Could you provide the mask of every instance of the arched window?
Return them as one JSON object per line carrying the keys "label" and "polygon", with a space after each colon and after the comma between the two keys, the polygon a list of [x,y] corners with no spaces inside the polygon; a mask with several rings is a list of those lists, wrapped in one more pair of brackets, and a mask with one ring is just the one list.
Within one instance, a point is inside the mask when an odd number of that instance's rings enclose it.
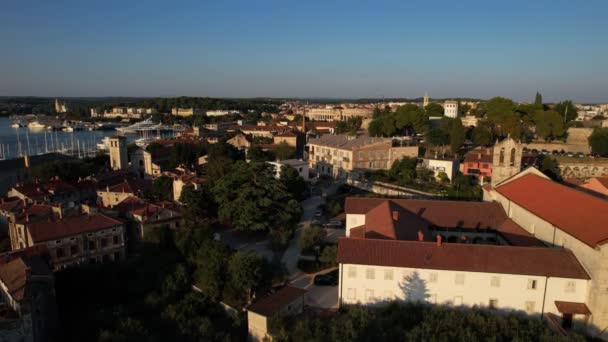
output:
{"label": "arched window", "polygon": [[504,148],[501,148],[500,153],[499,161],[499,165],[504,165],[505,153],[505,152]]}
{"label": "arched window", "polygon": [[515,158],[516,152],[515,148],[513,148],[511,149],[510,160],[510,166],[514,166],[515,164]]}

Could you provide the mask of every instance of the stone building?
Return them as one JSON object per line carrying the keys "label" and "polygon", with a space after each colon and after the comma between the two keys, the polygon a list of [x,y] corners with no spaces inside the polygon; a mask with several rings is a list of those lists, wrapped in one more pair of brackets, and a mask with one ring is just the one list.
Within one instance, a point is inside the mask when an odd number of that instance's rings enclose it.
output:
{"label": "stone building", "polygon": [[493,149],[492,176],[491,184],[495,185],[512,176],[520,172],[521,170],[523,149],[520,143],[509,137],[496,143]]}
{"label": "stone building", "polygon": [[359,137],[344,135],[325,135],[308,141],[308,160],[310,169],[315,170],[318,174],[331,176],[337,178],[345,178],[354,171],[359,170],[385,170],[390,169],[394,161],[398,160],[406,156],[413,158],[417,158],[419,150],[417,146],[393,146],[392,138]]}
{"label": "stone building", "polygon": [[302,313],[305,300],[306,290],[294,286],[288,285],[274,293],[259,299],[247,308],[247,317],[249,338],[253,341],[265,341],[271,339],[269,329],[270,319],[276,315],[296,315]]}

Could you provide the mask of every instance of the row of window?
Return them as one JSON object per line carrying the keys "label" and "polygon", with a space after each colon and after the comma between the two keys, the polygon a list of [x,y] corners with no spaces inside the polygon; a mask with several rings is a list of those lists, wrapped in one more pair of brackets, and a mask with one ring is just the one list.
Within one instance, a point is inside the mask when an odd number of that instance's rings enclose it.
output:
{"label": "row of window", "polygon": [[[70,248],[63,247],[59,247],[55,248],[55,253],[57,258],[62,258],[68,256],[67,251],[69,251],[69,256],[74,256],[80,253],[80,249],[79,245],[75,244],[68,247]],[[99,246],[104,249],[110,245],[110,238],[101,238],[99,241]],[[122,240],[120,236],[114,235],[111,240],[112,245],[117,245],[121,244]],[[92,251],[96,250],[97,246],[97,241],[88,241],[88,250]]]}
{"label": "row of window", "polygon": [[[365,302],[380,301],[387,301],[394,300],[395,298],[393,291],[387,290],[383,291],[383,293],[376,294],[373,289],[365,289],[363,299]],[[348,287],[346,297],[351,303],[360,299],[357,296],[357,289]],[[524,306],[527,313],[532,313],[536,312],[536,301],[525,301]],[[463,305],[463,296],[454,296],[450,304],[457,305]],[[499,304],[498,299],[492,298],[488,300],[488,308],[498,308]],[[428,294],[426,298],[426,302],[437,304],[437,294]]]}
{"label": "row of window", "polygon": [[[365,279],[372,280],[376,279],[376,268],[365,268]],[[455,285],[465,285],[465,273],[457,273],[454,277],[454,281]],[[567,281],[565,287],[565,293],[572,293],[576,291],[576,281]],[[490,280],[490,286],[498,289],[501,285],[501,276],[492,276]],[[385,269],[383,273],[383,280],[394,280],[394,271],[391,269]],[[357,267],[353,266],[349,266],[347,274],[348,278],[357,278]],[[437,283],[439,276],[437,272],[430,272],[427,281],[430,283]],[[527,285],[527,289],[532,290],[537,290],[537,279],[528,279]],[[409,272],[404,272],[405,277]]]}

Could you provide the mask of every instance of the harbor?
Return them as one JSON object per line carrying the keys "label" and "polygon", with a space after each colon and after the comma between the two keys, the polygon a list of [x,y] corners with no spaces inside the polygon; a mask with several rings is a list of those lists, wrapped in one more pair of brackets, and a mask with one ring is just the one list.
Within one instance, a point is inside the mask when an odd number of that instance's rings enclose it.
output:
{"label": "harbor", "polygon": [[2,117],[0,121],[0,160],[4,160],[22,157],[26,155],[38,155],[53,152],[65,154],[73,157],[82,158],[107,151],[106,138],[117,134],[124,135],[129,143],[136,143],[139,147],[143,147],[157,139],[174,137],[184,130],[184,126],[176,126],[164,125],[147,120],[130,125],[121,125],[113,123],[89,123],[85,124],[55,120],[41,120],[29,117],[10,118]]}

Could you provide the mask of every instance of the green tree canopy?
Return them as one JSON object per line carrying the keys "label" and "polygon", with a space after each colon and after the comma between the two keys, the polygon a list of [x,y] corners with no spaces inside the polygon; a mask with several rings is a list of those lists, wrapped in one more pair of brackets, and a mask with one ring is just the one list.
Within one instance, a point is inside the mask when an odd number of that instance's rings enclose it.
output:
{"label": "green tree canopy", "polygon": [[236,228],[240,230],[261,231],[270,231],[280,229],[291,229],[298,222],[302,211],[299,203],[287,190],[284,184],[275,178],[271,166],[265,163],[249,163],[238,161],[231,167],[229,172],[215,183],[212,189],[215,201],[218,205],[219,219],[229,222]]}
{"label": "green tree canopy", "polygon": [[300,238],[298,242],[301,249],[306,250],[311,250],[316,246],[320,246],[326,236],[326,233],[324,229],[320,227],[310,227],[305,229],[301,233]]}
{"label": "green tree canopy", "polygon": [[301,200],[305,196],[305,192],[307,188],[306,182],[304,180],[299,174],[297,170],[284,164],[281,168],[281,173],[280,180],[283,184],[288,192],[289,192],[297,199]]}
{"label": "green tree canopy", "polygon": [[563,121],[563,117],[559,113],[555,111],[549,111],[537,110],[532,114],[532,119],[535,124],[536,128],[536,135],[541,138],[548,140],[558,138],[563,136],[565,132]]}
{"label": "green tree canopy", "polygon": [[576,106],[574,105],[572,101],[568,100],[567,101],[563,101],[558,103],[554,106],[554,110],[559,113],[562,117],[562,121],[563,120],[566,115],[565,122],[569,122],[576,119],[578,115],[577,112]]}
{"label": "green tree canopy", "polygon": [[277,147],[274,151],[275,155],[278,160],[283,160],[292,159],[295,155],[295,148],[286,143],[288,142],[282,141],[284,142],[279,143]]}
{"label": "green tree canopy", "polygon": [[417,164],[416,158],[403,157],[402,159],[394,162],[389,172],[389,176],[394,179],[403,184],[407,184],[413,181],[417,176],[416,170]]}
{"label": "green tree canopy", "polygon": [[592,152],[598,154],[602,156],[608,156],[608,128],[603,128],[599,127],[595,128],[593,132],[588,139],[590,145],[592,149]]}
{"label": "green tree canopy", "polygon": [[456,154],[464,143],[465,139],[465,130],[463,126],[460,118],[456,118],[453,123],[451,132],[450,137],[450,145],[452,153]]}
{"label": "green tree canopy", "polygon": [[535,98],[534,105],[538,108],[543,108],[543,101],[542,96],[538,91],[535,96]]}
{"label": "green tree canopy", "polygon": [[440,104],[433,102],[427,105],[424,109],[426,113],[427,116],[432,117],[442,117],[444,114],[444,108]]}

